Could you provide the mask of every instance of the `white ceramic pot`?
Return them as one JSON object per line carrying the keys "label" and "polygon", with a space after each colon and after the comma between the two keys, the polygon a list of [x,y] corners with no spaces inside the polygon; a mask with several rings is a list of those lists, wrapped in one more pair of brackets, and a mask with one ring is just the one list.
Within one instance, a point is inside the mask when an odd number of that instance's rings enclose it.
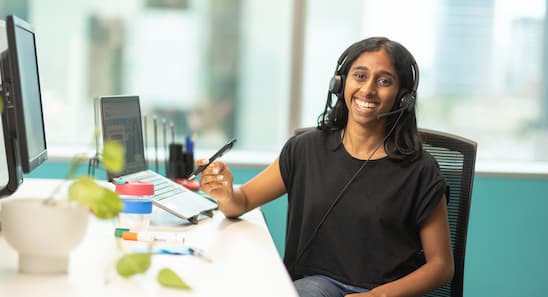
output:
{"label": "white ceramic pot", "polygon": [[1,209],[2,219],[2,232],[5,239],[19,254],[19,272],[24,273],[67,273],[70,251],[78,245],[86,234],[89,216],[88,210],[67,200],[56,200],[54,205],[45,205],[43,199],[25,199],[18,198],[4,202]]}

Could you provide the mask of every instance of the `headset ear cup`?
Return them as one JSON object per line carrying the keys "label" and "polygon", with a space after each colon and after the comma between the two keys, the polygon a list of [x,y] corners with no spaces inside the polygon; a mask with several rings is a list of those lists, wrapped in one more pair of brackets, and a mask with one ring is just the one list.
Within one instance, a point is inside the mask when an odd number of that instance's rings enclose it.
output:
{"label": "headset ear cup", "polygon": [[334,94],[338,94],[340,90],[341,86],[341,79],[340,75],[336,75],[331,78],[329,86],[329,91]]}
{"label": "headset ear cup", "polygon": [[399,108],[405,108],[406,111],[410,112],[414,109],[415,99],[414,95],[411,93],[408,92],[404,94],[401,100]]}
{"label": "headset ear cup", "polygon": [[408,102],[407,106],[407,110],[408,112],[412,112],[414,110],[415,106],[416,98],[414,94],[412,93],[411,92],[408,96],[409,98],[407,102]]}
{"label": "headset ear cup", "polygon": [[344,84],[345,76],[343,75],[337,75],[333,76],[330,82],[329,87],[330,92],[336,95],[339,99],[342,98],[344,88]]}
{"label": "headset ear cup", "polygon": [[410,112],[414,109],[415,99],[415,97],[411,91],[410,93],[408,89],[402,88],[399,92],[397,98],[399,98],[399,103],[396,108],[402,109],[402,108]]}
{"label": "headset ear cup", "polygon": [[395,104],[393,109],[403,108],[407,106],[407,98],[406,98],[409,94],[409,93],[408,89],[404,88],[403,87],[398,93],[396,98],[398,99],[398,103]]}

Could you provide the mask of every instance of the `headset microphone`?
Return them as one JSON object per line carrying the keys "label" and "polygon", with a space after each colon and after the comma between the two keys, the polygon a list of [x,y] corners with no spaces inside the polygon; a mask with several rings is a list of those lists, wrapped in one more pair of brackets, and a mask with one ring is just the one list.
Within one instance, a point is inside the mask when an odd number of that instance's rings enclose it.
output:
{"label": "headset microphone", "polygon": [[402,107],[393,111],[384,113],[377,115],[377,119],[379,120],[385,117],[391,116],[391,115],[405,111],[409,107]]}
{"label": "headset microphone", "polygon": [[[397,95],[397,98],[400,98],[400,103],[398,108],[392,111],[384,113],[377,115],[377,119],[379,120],[385,117],[400,113],[401,115],[405,111],[411,112],[413,111],[416,99],[416,92],[418,85],[418,67],[416,64],[412,67],[414,70],[415,76],[413,89],[410,93],[406,88],[400,90],[400,94]],[[403,96],[399,95],[403,93]]]}

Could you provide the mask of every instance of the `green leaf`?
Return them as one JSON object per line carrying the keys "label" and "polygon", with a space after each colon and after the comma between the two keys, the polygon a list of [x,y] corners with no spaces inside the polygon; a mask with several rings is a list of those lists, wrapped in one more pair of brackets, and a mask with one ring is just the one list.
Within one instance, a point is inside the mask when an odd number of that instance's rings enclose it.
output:
{"label": "green leaf", "polygon": [[175,288],[186,290],[191,290],[192,288],[187,284],[172,270],[168,268],[164,268],[159,271],[157,279],[160,284],[166,287]]}
{"label": "green leaf", "polygon": [[81,155],[77,155],[73,158],[66,176],[66,179],[72,179],[76,173],[76,172],[79,167],[83,162],[86,158],[83,154],[79,154]]}
{"label": "green leaf", "polygon": [[96,217],[103,219],[108,219],[116,217],[122,209],[123,205],[118,193],[97,184],[93,178],[86,176],[79,178],[70,185],[68,192],[69,200],[78,202],[88,208],[94,213]]}
{"label": "green leaf", "polygon": [[4,103],[3,98],[4,97],[0,95],[0,115],[3,111]]}
{"label": "green leaf", "polygon": [[104,166],[106,170],[115,173],[119,173],[124,169],[125,163],[125,150],[123,146],[118,142],[113,140],[109,140],[104,144],[103,151],[102,161]]}
{"label": "green leaf", "polygon": [[131,254],[127,254],[123,256],[117,261],[116,265],[116,269],[119,275],[125,278],[127,278],[133,275],[146,272],[150,266],[151,262],[151,253],[133,253]]}

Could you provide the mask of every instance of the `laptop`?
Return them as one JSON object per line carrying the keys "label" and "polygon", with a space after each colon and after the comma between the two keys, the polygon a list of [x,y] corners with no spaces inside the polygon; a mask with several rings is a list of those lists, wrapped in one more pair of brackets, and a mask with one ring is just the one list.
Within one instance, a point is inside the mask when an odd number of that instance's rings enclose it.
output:
{"label": "laptop", "polygon": [[[108,181],[124,180],[129,181],[147,181],[153,183],[155,188],[155,194],[153,198],[153,204],[157,207],[172,215],[195,224],[203,217],[212,216],[212,211],[217,208],[216,203],[188,189],[166,177],[154,171],[148,169],[145,156],[143,137],[142,119],[139,100],[139,96],[104,96],[99,98],[100,119],[103,142],[110,140],[115,140],[122,144],[125,148],[126,165],[122,172],[115,174],[111,172],[107,172]],[[153,213],[153,223],[156,218]],[[159,221],[167,221],[160,218]]]}

